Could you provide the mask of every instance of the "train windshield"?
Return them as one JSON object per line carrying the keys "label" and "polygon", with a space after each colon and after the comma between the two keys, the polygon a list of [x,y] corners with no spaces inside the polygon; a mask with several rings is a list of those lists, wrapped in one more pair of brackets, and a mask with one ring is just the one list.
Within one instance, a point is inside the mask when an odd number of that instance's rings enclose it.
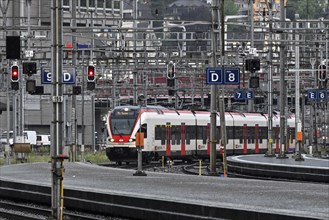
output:
{"label": "train windshield", "polygon": [[139,113],[140,108],[130,108],[126,107],[124,108],[114,109],[111,114],[110,120],[111,130],[113,135],[124,135],[131,134],[133,128],[136,120]]}

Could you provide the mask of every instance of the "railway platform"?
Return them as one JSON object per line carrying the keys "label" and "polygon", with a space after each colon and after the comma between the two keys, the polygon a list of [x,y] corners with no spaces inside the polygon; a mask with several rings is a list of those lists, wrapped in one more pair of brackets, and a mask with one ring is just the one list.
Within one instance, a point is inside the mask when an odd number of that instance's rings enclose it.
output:
{"label": "railway platform", "polygon": [[301,181],[318,182],[329,183],[329,159],[316,158],[309,155],[301,155],[304,160],[300,161],[296,161],[293,155],[288,154],[286,158],[279,158],[277,155],[273,157],[267,157],[262,154],[256,154],[254,155],[246,155],[234,156],[228,157],[227,161],[228,165],[228,172],[233,173],[238,176],[250,177],[265,178],[281,179],[297,181]]}
{"label": "railway platform", "polygon": [[[102,215],[111,215],[134,219],[170,219],[189,220],[210,219],[259,220],[263,219],[276,220],[310,220],[329,219],[329,184],[261,180],[212,176],[197,176],[152,172],[147,172],[147,176],[134,176],[135,170],[131,170],[102,167],[93,164],[68,162],[64,164],[65,169],[64,182],[64,204],[67,209],[75,209],[87,211],[101,212]],[[0,197],[5,197],[23,200],[36,198],[40,202],[50,203],[51,175],[51,166],[48,162],[27,164],[0,166]]]}

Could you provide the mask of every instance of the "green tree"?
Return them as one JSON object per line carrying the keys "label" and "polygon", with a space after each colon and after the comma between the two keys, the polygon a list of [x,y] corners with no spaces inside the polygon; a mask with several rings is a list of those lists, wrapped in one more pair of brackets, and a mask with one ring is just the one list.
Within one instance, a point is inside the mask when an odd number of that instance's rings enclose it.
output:
{"label": "green tree", "polygon": [[295,19],[295,15],[297,12],[299,0],[289,0],[287,1],[286,10],[286,17],[290,19],[290,20],[294,20]]}
{"label": "green tree", "polygon": [[327,0],[288,0],[287,5],[287,17],[294,20],[295,14],[299,14],[300,18],[303,19],[316,19],[320,17],[321,17],[322,13],[325,9],[326,8],[328,3]]}
{"label": "green tree", "polygon": [[233,0],[225,0],[224,3],[224,14],[227,15],[237,15],[238,13],[239,7],[236,5],[235,5]]}

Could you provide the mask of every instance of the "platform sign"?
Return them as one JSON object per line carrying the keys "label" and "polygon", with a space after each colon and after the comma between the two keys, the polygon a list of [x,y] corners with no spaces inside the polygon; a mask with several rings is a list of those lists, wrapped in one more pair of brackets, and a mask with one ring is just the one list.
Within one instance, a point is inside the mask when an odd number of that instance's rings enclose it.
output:
{"label": "platform sign", "polygon": [[222,68],[206,68],[206,83],[209,84],[223,84],[222,77],[223,79],[222,74]]}
{"label": "platform sign", "polygon": [[312,101],[326,101],[328,98],[328,94],[327,90],[321,90],[315,89],[313,90],[308,90],[308,99]]}
{"label": "platform sign", "polygon": [[327,91],[325,90],[319,90],[318,93],[318,100],[321,101],[326,101],[328,97]]}
{"label": "platform sign", "polygon": [[51,74],[48,70],[42,69],[41,72],[41,84],[51,84],[52,82]]}
{"label": "platform sign", "polygon": [[244,100],[245,98],[245,91],[243,90],[238,90],[234,92],[234,99],[237,100]]}
{"label": "platform sign", "polygon": [[317,90],[308,90],[308,99],[314,101],[318,100],[317,99],[317,97],[318,93]]}
{"label": "platform sign", "polygon": [[83,44],[77,43],[77,48],[80,49],[90,49],[91,46],[88,44]]}
{"label": "platform sign", "polygon": [[208,67],[210,68],[206,68],[206,82],[207,84],[220,85],[232,85],[239,84],[240,82],[240,69],[238,68],[225,68],[227,67],[222,68]]}
{"label": "platform sign", "polygon": [[247,100],[251,100],[255,98],[254,91],[252,90],[247,90],[246,92],[246,96],[245,96]]}
{"label": "platform sign", "polygon": [[224,68],[224,84],[228,84],[230,85],[235,84],[239,84],[240,82],[240,69],[236,68]]}
{"label": "platform sign", "polygon": [[[75,84],[76,82],[76,75],[73,67],[69,69],[63,70],[62,79],[62,83],[65,84]],[[41,84],[51,84],[52,82],[52,75],[48,70],[42,69],[41,74]]]}
{"label": "platform sign", "polygon": [[239,89],[240,90],[236,90],[234,93],[234,99],[237,100],[250,100],[255,98],[255,95],[253,90],[249,90]]}

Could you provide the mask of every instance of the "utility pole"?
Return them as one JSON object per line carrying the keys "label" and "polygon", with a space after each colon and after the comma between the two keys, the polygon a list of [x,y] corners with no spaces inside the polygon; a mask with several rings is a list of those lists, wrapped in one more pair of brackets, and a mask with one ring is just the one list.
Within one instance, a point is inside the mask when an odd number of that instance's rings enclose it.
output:
{"label": "utility pole", "polygon": [[[253,49],[254,47],[254,12],[253,8],[254,0],[249,0],[250,12],[250,25],[251,23],[250,30],[250,35],[251,43],[250,48]],[[255,108],[254,107],[254,100],[252,99],[248,99],[248,112],[254,112]],[[255,73],[253,72],[251,72],[251,76],[254,76]],[[254,54],[252,54],[251,56],[252,60],[254,58]],[[249,86],[250,89],[250,80],[248,84]],[[243,64],[244,66],[244,61]]]}
{"label": "utility pole", "polygon": [[[217,111],[216,107],[217,91],[217,86],[215,85],[211,85],[211,109],[210,122],[211,126],[210,133],[210,172],[214,175],[216,175],[216,131]],[[219,14],[218,5],[218,0],[212,0],[212,28],[211,33],[212,53],[211,66],[213,67],[217,66],[216,51],[217,53],[217,35],[219,28],[219,17],[218,12]]]}
{"label": "utility pole", "polygon": [[134,38],[134,45],[133,52],[134,50],[133,56],[135,60],[134,61],[134,66],[135,70],[133,72],[134,90],[133,88],[133,105],[137,105],[137,54],[136,50],[137,44],[137,26],[138,8],[138,0],[133,0],[133,20]]}
{"label": "utility pole", "polygon": [[[7,122],[7,135],[6,140],[7,144],[5,145],[6,161],[6,165],[12,164],[11,163],[11,151],[9,143],[9,138],[10,138],[9,134],[10,128],[10,93],[9,89],[10,83],[10,74],[7,74],[6,81],[6,98],[7,106],[6,104]],[[9,5],[9,0],[5,1],[5,0],[0,3],[0,7],[3,17],[3,24],[2,24],[4,29],[3,32],[3,40],[5,40],[7,35],[7,28],[6,30],[7,22],[7,17],[6,17]],[[6,62],[7,67],[6,71],[8,72],[9,71],[7,59]],[[6,64],[5,63],[4,59],[2,59],[2,65]]]}
{"label": "utility pole", "polygon": [[[268,69],[269,67],[268,76],[268,135],[267,146],[268,148],[265,157],[274,157],[275,155],[273,151],[273,141],[272,137],[273,137],[272,133],[273,127],[273,112],[272,107],[273,103],[272,92],[273,75],[272,70],[272,31],[272,0],[268,0],[271,2],[266,1],[267,3],[269,14],[269,44],[268,65]],[[285,82],[281,82],[282,85]]]}
{"label": "utility pole", "polygon": [[[295,161],[304,161],[304,160],[301,154],[301,143],[303,138],[302,127],[303,126],[305,126],[301,123],[300,114],[300,72],[296,70],[295,77],[295,129],[296,134],[295,136],[297,141],[296,142],[295,148],[296,150],[296,154]],[[300,68],[299,51],[299,35],[298,32],[295,36],[296,45],[295,50],[295,68],[298,70]],[[280,55],[284,52],[280,50]],[[280,56],[281,60],[283,57]]]}
{"label": "utility pole", "polygon": [[[227,166],[226,155],[227,136],[226,131],[225,111],[224,86],[222,86],[221,95],[219,100],[220,120],[221,131],[222,137],[221,136],[223,147],[223,167],[224,177],[226,177]],[[221,51],[221,63],[222,69],[224,69],[225,57],[225,25],[224,4],[224,0],[221,1],[220,9],[221,9],[220,13],[221,13],[220,19],[221,29],[220,27],[221,33],[220,41]],[[215,156],[216,154],[216,147],[215,149]]]}
{"label": "utility pole", "polygon": [[[277,158],[284,159],[284,158],[288,158],[285,153],[286,139],[286,122],[285,101],[286,97],[285,92],[286,89],[285,84],[285,80],[284,59],[284,48],[285,47],[281,46],[280,51],[280,152]],[[285,21],[285,16],[284,9],[283,4],[284,6],[284,0],[280,0],[280,7],[281,5],[280,15],[281,27],[282,27]],[[299,58],[299,54],[297,54],[297,50],[295,56],[297,60]],[[297,75],[296,73],[296,78],[298,74],[298,82],[299,80],[299,71]],[[298,106],[299,104],[299,93],[298,95]],[[281,39],[283,35],[281,33]],[[296,98],[296,103],[297,101],[297,96]]]}
{"label": "utility pole", "polygon": [[52,124],[53,128],[52,130],[51,163],[52,181],[51,196],[52,219],[60,220],[61,214],[60,205],[61,203],[60,183],[63,176],[63,163],[58,159],[62,153],[63,139],[63,105],[64,97],[63,99],[62,78],[62,66],[63,60],[62,53],[63,55],[62,42],[62,0],[51,0],[51,27],[52,33],[51,37],[52,59],[52,87],[53,117]]}
{"label": "utility pole", "polygon": [[[77,143],[77,121],[76,106],[77,104],[76,95],[73,95],[72,97],[71,124],[72,147],[71,152],[72,150],[72,161],[74,162],[76,161],[77,147],[76,149]],[[72,1],[72,22],[71,26],[73,27],[72,30],[72,46],[73,50],[72,57],[72,64],[75,72],[78,70],[76,69],[77,63],[77,46],[76,29],[76,9],[77,3],[76,1]],[[82,77],[84,77],[84,73],[82,73]]]}

